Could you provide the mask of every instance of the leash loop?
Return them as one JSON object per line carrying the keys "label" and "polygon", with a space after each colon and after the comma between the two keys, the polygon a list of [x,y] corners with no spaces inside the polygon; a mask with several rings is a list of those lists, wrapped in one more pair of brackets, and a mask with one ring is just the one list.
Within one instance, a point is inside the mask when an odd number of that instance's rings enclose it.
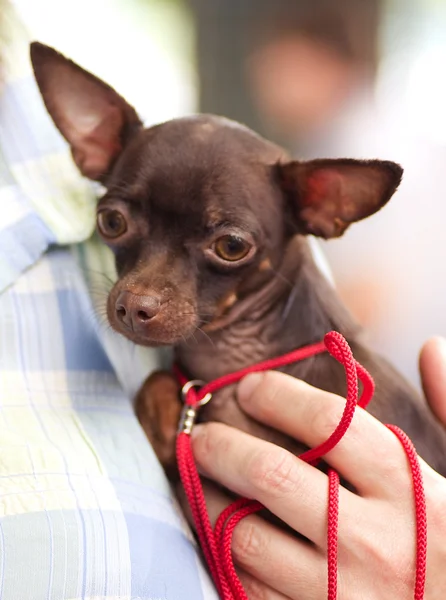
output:
{"label": "leash loop", "polygon": [[196,393],[190,398],[192,390],[196,387],[201,388],[206,384],[201,380],[196,379],[187,381],[183,386],[181,390],[181,394],[183,399],[184,405],[181,414],[177,434],[181,433],[190,434],[195,423],[199,408],[200,408],[209,402],[212,398],[212,393],[208,392],[201,399],[197,399]]}
{"label": "leash loop", "polygon": [[[201,380],[196,379],[194,380],[190,380],[186,382],[183,386],[181,390],[183,401],[187,404],[188,395],[191,389],[195,387],[201,388],[205,386],[205,382]],[[193,404],[195,408],[199,408],[203,406],[209,402],[212,398],[212,393],[208,392],[203,398],[197,401]]]}

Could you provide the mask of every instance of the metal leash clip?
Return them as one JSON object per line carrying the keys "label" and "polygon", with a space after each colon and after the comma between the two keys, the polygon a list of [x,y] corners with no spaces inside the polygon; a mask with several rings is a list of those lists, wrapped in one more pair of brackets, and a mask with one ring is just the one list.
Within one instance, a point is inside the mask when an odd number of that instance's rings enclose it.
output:
{"label": "metal leash clip", "polygon": [[209,402],[212,398],[212,394],[208,393],[198,402],[194,405],[190,405],[186,404],[187,394],[194,387],[203,387],[206,383],[201,380],[190,380],[184,384],[181,390],[182,398],[185,403],[182,411],[178,429],[178,433],[185,433],[189,435],[195,422],[199,408],[200,408]]}

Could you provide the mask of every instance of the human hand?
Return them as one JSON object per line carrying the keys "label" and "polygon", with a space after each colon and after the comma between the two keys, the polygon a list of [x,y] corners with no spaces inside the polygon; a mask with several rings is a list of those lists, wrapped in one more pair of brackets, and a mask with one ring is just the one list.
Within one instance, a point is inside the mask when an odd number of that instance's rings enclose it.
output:
{"label": "human hand", "polygon": [[[195,427],[193,434],[193,451],[200,470],[208,477],[240,495],[256,499],[309,541],[300,540],[256,516],[250,516],[240,523],[235,530],[232,548],[235,562],[249,598],[317,600],[326,598],[326,531],[328,482],[325,474],[301,461],[283,449],[219,423],[209,423]],[[413,597],[415,557],[415,523],[411,477],[406,456],[400,443],[393,433],[363,410],[358,408],[348,431],[342,440],[324,459],[358,490],[356,494],[344,488],[340,489],[339,516],[338,582],[339,598],[400,599]],[[345,404],[344,399],[311,387],[303,382],[277,372],[249,375],[240,383],[238,391],[239,401],[245,411],[258,420],[286,433],[313,447],[325,440],[338,424]],[[446,480],[420,460],[424,480],[428,519],[428,556],[426,600],[439,600],[446,597]],[[207,499],[211,518],[215,519],[229,501],[219,491],[207,487]],[[432,387],[431,360],[428,355],[423,366],[425,389],[438,395],[438,387]],[[433,406],[440,407],[441,401],[432,400]]]}
{"label": "human hand", "polygon": [[436,337],[427,341],[422,348],[420,355],[420,370],[423,387],[425,395],[431,410],[441,423],[446,427],[446,340],[440,337]]}

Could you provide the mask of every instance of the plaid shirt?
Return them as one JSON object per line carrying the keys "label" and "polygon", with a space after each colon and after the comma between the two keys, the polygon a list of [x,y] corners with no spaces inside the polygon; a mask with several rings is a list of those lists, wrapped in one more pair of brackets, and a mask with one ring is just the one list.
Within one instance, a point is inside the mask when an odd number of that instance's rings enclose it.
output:
{"label": "plaid shirt", "polygon": [[136,347],[104,327],[98,307],[104,304],[109,279],[114,277],[111,255],[92,235],[94,227],[95,191],[75,170],[68,150],[47,116],[32,77],[28,56],[28,35],[11,7],[4,15],[8,40],[2,52],[4,84],[0,96],[0,589],[0,600],[154,599],[184,599],[217,598],[162,471],[136,419],[129,399],[149,372],[159,364],[159,354]]}

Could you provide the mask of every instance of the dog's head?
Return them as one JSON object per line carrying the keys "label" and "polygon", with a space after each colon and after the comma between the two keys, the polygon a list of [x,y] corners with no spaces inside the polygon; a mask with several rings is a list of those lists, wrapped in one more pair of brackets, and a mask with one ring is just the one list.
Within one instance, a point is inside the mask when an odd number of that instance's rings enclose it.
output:
{"label": "dog's head", "polygon": [[110,87],[49,47],[34,42],[31,47],[31,56],[36,78],[46,106],[57,127],[70,145],[75,163],[84,176],[101,182],[107,191],[97,206],[97,228],[103,240],[114,251],[119,279],[109,294],[107,305],[108,316],[112,327],[137,343],[147,345],[174,344],[188,338],[198,326],[217,327],[239,302],[265,285],[280,265],[289,242],[296,234],[312,234],[324,238],[339,237],[350,224],[375,213],[390,199],[400,182],[402,171],[395,163],[379,161],[335,160],[291,161],[281,149],[242,126],[226,119],[206,115],[177,119],[145,129],[135,110]]}

